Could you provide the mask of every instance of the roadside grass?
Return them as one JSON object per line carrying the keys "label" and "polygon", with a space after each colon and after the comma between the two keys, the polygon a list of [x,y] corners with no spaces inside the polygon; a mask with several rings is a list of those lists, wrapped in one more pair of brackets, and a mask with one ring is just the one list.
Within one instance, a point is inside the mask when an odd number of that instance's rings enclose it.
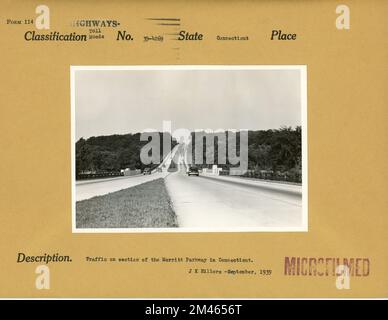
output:
{"label": "roadside grass", "polygon": [[161,178],[105,195],[92,198],[76,202],[76,228],[171,228],[178,227],[176,215],[175,216],[165,184],[163,179]]}

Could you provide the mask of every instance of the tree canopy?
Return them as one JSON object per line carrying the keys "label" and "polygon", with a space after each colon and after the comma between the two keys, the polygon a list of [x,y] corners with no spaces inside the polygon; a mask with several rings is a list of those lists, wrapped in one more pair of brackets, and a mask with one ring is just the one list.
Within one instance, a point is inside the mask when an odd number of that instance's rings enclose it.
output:
{"label": "tree canopy", "polygon": [[[147,166],[140,161],[140,151],[143,146],[149,142],[145,141],[140,141],[140,133],[133,134],[115,135],[91,137],[87,139],[81,138],[76,142],[75,151],[76,149],[76,171],[77,175],[82,172],[89,171],[95,172],[108,171],[119,171],[124,168],[137,169],[143,169]],[[163,153],[163,133],[159,133],[160,137],[160,146],[161,158]],[[177,143],[168,135],[172,141],[172,145]]]}

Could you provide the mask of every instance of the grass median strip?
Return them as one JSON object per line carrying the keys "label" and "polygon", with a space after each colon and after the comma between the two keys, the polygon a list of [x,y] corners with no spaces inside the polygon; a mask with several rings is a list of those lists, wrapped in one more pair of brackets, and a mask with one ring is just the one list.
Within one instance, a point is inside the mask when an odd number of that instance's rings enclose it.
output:
{"label": "grass median strip", "polygon": [[152,181],[105,195],[94,197],[89,199],[76,202],[76,224],[77,228],[171,228],[178,227],[176,216],[172,208],[170,200],[163,178]]}

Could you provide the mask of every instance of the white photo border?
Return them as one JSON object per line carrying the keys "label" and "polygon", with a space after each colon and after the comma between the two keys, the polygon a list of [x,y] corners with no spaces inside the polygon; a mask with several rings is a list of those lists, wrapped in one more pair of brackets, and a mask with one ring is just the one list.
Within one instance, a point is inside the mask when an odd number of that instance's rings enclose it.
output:
{"label": "white photo border", "polygon": [[[204,232],[219,233],[254,232],[308,232],[308,151],[307,132],[308,128],[307,105],[307,65],[156,65],[94,66],[88,65],[86,66],[70,65],[70,85],[71,107],[71,197],[72,223],[72,233],[200,233]],[[231,229],[229,228],[218,229],[206,228],[107,228],[76,228],[76,209],[75,152],[75,71],[104,71],[135,70],[139,71],[154,70],[222,70],[228,71],[231,70],[296,70],[300,71],[301,106],[302,136],[302,223],[300,227],[261,227],[243,228],[239,227]]]}

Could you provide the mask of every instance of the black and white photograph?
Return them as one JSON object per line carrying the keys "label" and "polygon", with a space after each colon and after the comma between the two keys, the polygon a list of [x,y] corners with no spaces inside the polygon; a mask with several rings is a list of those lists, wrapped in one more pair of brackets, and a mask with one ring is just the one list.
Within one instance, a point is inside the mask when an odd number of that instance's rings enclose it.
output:
{"label": "black and white photograph", "polygon": [[181,66],[71,66],[72,156],[72,210],[73,232],[270,232],[307,231],[307,129],[306,66]]}

